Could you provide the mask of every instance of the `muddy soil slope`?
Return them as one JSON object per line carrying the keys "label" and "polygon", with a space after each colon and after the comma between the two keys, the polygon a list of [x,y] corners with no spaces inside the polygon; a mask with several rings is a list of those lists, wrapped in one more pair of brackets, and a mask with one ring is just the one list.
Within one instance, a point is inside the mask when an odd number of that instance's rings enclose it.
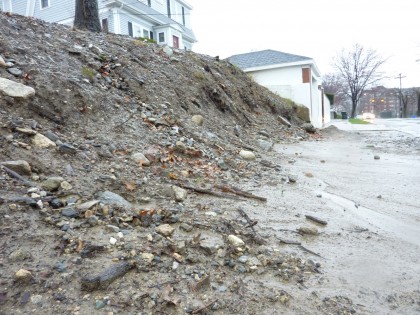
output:
{"label": "muddy soil slope", "polygon": [[[324,313],[351,314],[357,309],[348,298],[311,296],[305,285],[306,280],[320,274],[323,266],[308,256],[283,252],[277,239],[261,231],[257,221],[248,215],[244,207],[264,207],[265,199],[244,190],[263,179],[294,183],[295,179],[284,171],[281,155],[271,152],[274,143],[287,143],[320,137],[305,132],[299,126],[302,122],[295,116],[293,106],[255,83],[241,71],[226,62],[190,52],[174,50],[112,34],[94,34],[19,16],[0,14],[0,228],[0,314],[214,314],[305,314]],[[310,297],[305,305],[295,303],[291,293],[301,291]],[[290,120],[292,126],[284,126],[278,115]]]}

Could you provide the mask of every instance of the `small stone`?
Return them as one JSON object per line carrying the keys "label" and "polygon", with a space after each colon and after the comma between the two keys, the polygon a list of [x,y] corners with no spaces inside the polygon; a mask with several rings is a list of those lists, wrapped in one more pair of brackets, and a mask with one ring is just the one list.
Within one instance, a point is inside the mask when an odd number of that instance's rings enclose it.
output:
{"label": "small stone", "polygon": [[272,147],[273,146],[273,142],[261,139],[259,139],[257,140],[257,144],[262,150],[267,151],[269,151]]}
{"label": "small stone", "polygon": [[24,128],[16,127],[15,130],[21,133],[28,135],[32,135],[32,136],[37,134],[37,132],[35,130],[27,128]]}
{"label": "small stone", "polygon": [[50,206],[54,209],[56,209],[60,208],[64,206],[64,204],[61,199],[56,198],[54,199],[53,199],[49,202]]}
{"label": "small stone", "polygon": [[174,261],[172,266],[172,270],[174,270],[178,269],[179,265],[180,265],[179,262],[175,261]]}
{"label": "small stone", "polygon": [[169,57],[171,57],[173,55],[173,51],[169,46],[165,45],[164,47],[163,45],[163,52]]}
{"label": "small stone", "polygon": [[116,233],[120,232],[120,228],[116,226],[112,225],[107,225],[106,228],[109,232],[113,232]]}
{"label": "small stone", "polygon": [[32,138],[32,143],[35,147],[42,148],[46,148],[55,147],[56,145],[55,143],[43,135],[38,133]]}
{"label": "small stone", "polygon": [[38,304],[42,303],[43,298],[42,297],[41,295],[32,295],[30,299],[32,304]]}
{"label": "small stone", "polygon": [[118,232],[117,235],[119,239],[120,239],[124,238],[124,234],[122,232]]}
{"label": "small stone", "polygon": [[199,115],[195,115],[193,116],[192,116],[191,120],[198,126],[202,126],[204,121],[204,120],[203,116]]}
{"label": "small stone", "polygon": [[14,67],[11,67],[7,69],[7,73],[8,72],[16,77],[21,77],[23,73],[23,71],[19,69]]}
{"label": "small stone", "polygon": [[141,256],[141,260],[149,264],[152,263],[152,262],[155,257],[153,254],[149,253],[142,253]]}
{"label": "small stone", "polygon": [[[77,151],[77,149],[71,145],[67,143],[64,143],[59,145],[58,150],[59,152],[64,153],[75,154]],[[58,140],[57,138],[56,142]]]}
{"label": "small stone", "polygon": [[47,191],[54,191],[58,189],[64,180],[62,177],[54,176],[55,177],[50,177],[45,180],[41,185],[42,188]]}
{"label": "small stone", "polygon": [[240,257],[239,256],[238,261],[242,263],[246,263],[248,260],[248,256],[244,255]]}
{"label": "small stone", "polygon": [[109,242],[111,245],[115,245],[117,243],[117,239],[113,237],[110,237]]}
{"label": "small stone", "polygon": [[293,174],[289,174],[288,177],[289,182],[292,183],[296,183],[298,178],[297,175]]}
{"label": "small stone", "polygon": [[30,271],[23,269],[19,269],[15,274],[15,279],[20,282],[24,282],[24,283],[28,282],[32,279],[32,275]]}
{"label": "small stone", "polygon": [[181,153],[186,152],[184,151],[188,148],[187,147],[185,143],[181,141],[177,141],[174,148],[175,150],[176,151]]}
{"label": "small stone", "polygon": [[138,153],[134,153],[131,155],[131,159],[136,163],[138,163],[145,166],[150,166],[150,162],[145,156],[143,153],[137,152]]}
{"label": "small stone", "polygon": [[315,227],[307,227],[303,226],[298,228],[298,232],[302,233],[300,234],[313,235],[318,235],[319,233],[318,229]]}
{"label": "small stone", "polygon": [[190,225],[186,223],[182,223],[179,228],[184,231],[187,232],[191,232],[193,230],[193,226]]}
{"label": "small stone", "polygon": [[66,191],[72,190],[73,188],[71,184],[66,181],[63,181],[63,183],[62,181],[60,185],[61,189],[62,189]]}
{"label": "small stone", "polygon": [[17,210],[18,206],[15,204],[9,204],[9,209],[13,211]]}
{"label": "small stone", "polygon": [[238,237],[234,235],[229,235],[228,238],[229,242],[235,247],[240,247],[245,245],[244,241]]}
{"label": "small stone", "polygon": [[106,306],[106,302],[102,300],[97,300],[95,303],[95,309],[98,310],[104,308]]}
{"label": "small stone", "polygon": [[67,208],[62,209],[61,214],[66,217],[73,218],[77,217],[78,215],[78,213],[75,208],[71,207],[67,207]]}
{"label": "small stone", "polygon": [[31,257],[31,255],[29,252],[25,251],[22,249],[18,249],[14,251],[9,255],[9,259],[14,262],[22,261]]}
{"label": "small stone", "polygon": [[171,225],[167,224],[164,224],[157,227],[156,228],[156,232],[166,237],[171,236],[175,230]]}
{"label": "small stone", "polygon": [[30,197],[34,199],[42,197],[38,194],[36,193],[35,193],[31,193]]}
{"label": "small stone", "polygon": [[92,215],[92,216],[88,218],[87,223],[92,227],[98,225],[99,221],[98,217],[94,215]]}
{"label": "small stone", "polygon": [[248,161],[252,161],[256,159],[256,157],[254,153],[250,151],[242,150],[241,150],[239,154],[242,158],[243,159]]}
{"label": "small stone", "polygon": [[175,195],[175,200],[179,202],[181,202],[185,200],[187,196],[187,191],[184,189],[177,186],[172,186],[172,189]]}
{"label": "small stone", "polygon": [[375,155],[374,158],[375,160],[379,160],[380,158],[380,156],[379,155]]}

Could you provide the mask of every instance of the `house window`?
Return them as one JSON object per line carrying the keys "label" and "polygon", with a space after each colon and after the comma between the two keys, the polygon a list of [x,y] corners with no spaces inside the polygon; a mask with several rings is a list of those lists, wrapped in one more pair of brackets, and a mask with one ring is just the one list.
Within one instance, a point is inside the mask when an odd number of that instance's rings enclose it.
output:
{"label": "house window", "polygon": [[133,37],[133,27],[132,22],[128,22],[128,35],[131,37]]}
{"label": "house window", "polygon": [[153,40],[154,38],[154,34],[151,30],[150,33],[150,37],[149,38]]}
{"label": "house window", "polygon": [[42,9],[46,8],[50,6],[49,1],[50,0],[41,0],[41,7]]}
{"label": "house window", "polygon": [[165,34],[164,32],[160,32],[158,35],[159,44],[160,43],[165,42]]}
{"label": "house window", "polygon": [[145,29],[143,29],[143,38],[149,38],[149,31]]}
{"label": "house window", "polygon": [[102,25],[102,31],[106,33],[110,32],[109,31],[108,26],[108,19],[104,18],[106,19],[102,19],[101,23]]}
{"label": "house window", "polygon": [[171,13],[170,0],[167,0],[167,13],[168,17],[172,18],[171,17]]}
{"label": "house window", "polygon": [[184,27],[186,23],[185,22],[185,9],[186,8],[182,7],[182,20]]}
{"label": "house window", "polygon": [[310,68],[302,68],[302,83],[309,83],[310,81]]}

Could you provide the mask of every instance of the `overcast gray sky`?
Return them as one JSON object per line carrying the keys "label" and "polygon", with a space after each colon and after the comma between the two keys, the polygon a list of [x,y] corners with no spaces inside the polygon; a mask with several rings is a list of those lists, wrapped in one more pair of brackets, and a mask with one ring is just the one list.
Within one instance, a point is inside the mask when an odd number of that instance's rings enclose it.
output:
{"label": "overcast gray sky", "polygon": [[187,0],[194,7],[191,18],[193,29],[199,42],[193,47],[193,51],[223,58],[236,54],[267,49],[272,49],[313,58],[323,74],[332,71],[331,63],[334,56],[343,48],[350,49],[354,43],[360,43],[366,48],[374,49],[385,58],[390,58],[381,70],[393,78],[382,82],[388,87],[399,87],[399,80],[394,78],[400,73],[407,77],[402,80],[403,87],[420,86],[420,61],[416,62],[420,57],[420,0],[264,0]]}

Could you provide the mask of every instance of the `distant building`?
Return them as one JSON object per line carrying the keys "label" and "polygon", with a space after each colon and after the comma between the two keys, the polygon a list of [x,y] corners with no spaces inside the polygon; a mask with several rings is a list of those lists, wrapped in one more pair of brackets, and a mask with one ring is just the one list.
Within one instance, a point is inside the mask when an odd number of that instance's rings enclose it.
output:
{"label": "distant building", "polygon": [[281,96],[293,100],[295,103],[303,105],[309,109],[310,121],[315,127],[320,128],[330,121],[330,103],[328,99],[324,94],[320,71],[312,58],[271,50],[260,51],[235,55],[228,58],[229,61],[251,75],[255,81]]}
{"label": "distant building", "polygon": [[[392,117],[401,117],[403,108],[403,100],[400,104],[400,93],[398,88],[387,88],[383,86],[379,86],[364,90],[359,100],[358,111],[359,114],[368,113],[373,113],[377,117],[391,118]],[[405,100],[407,103],[407,111],[406,115],[409,117],[417,113],[417,99],[414,87],[409,89],[402,89],[402,96],[407,98]]]}
{"label": "distant building", "polygon": [[[99,13],[103,30],[107,32],[145,38],[153,39],[159,44],[165,44],[171,47],[176,48],[191,50],[192,46],[196,41],[190,22],[190,14],[193,7],[183,0],[98,0]],[[18,14],[38,18],[50,22],[72,25],[73,23],[75,11],[75,0],[0,0],[0,7],[2,11],[12,12]]]}

